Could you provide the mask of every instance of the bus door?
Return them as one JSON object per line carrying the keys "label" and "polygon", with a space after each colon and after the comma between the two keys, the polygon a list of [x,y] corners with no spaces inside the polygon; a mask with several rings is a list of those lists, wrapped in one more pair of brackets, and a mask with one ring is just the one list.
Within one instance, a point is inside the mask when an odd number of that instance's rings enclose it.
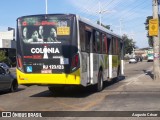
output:
{"label": "bus door", "polygon": [[91,42],[92,36],[92,32],[90,31],[85,30],[85,41],[87,56],[87,84],[90,84],[91,82],[91,68],[90,70],[91,66],[90,54],[91,52]]}

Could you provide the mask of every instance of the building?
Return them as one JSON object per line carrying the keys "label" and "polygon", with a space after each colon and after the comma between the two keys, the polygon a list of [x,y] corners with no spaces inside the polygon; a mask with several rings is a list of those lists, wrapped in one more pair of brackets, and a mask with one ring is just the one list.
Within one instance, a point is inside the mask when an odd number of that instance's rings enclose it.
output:
{"label": "building", "polygon": [[16,42],[14,36],[14,30],[9,30],[11,31],[1,32],[0,33],[0,51],[6,52],[5,53],[6,59],[1,60],[0,62],[4,62],[9,66],[16,66]]}
{"label": "building", "polygon": [[14,38],[14,32],[12,29],[11,31],[1,32],[0,33],[0,48],[16,48],[16,42]]}
{"label": "building", "polygon": [[147,55],[147,50],[150,48],[142,48],[140,49],[135,49],[135,55],[137,56],[141,56],[146,57]]}
{"label": "building", "polygon": [[133,54],[127,54],[125,55],[125,59],[128,59],[132,57],[143,57],[143,59],[146,59],[147,57],[147,50],[150,48],[148,47],[146,48],[141,48],[133,49],[135,50],[131,53]]}

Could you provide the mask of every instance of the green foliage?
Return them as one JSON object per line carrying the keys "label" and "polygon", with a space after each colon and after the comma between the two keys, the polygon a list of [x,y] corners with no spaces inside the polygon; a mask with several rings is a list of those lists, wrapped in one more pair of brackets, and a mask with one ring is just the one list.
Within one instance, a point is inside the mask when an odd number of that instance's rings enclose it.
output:
{"label": "green foliage", "polygon": [[124,40],[125,50],[125,54],[129,54],[127,53],[131,54],[133,50],[133,47],[134,49],[137,48],[135,44],[136,42],[133,41],[133,39],[129,39],[127,35],[123,35],[122,38]]}
{"label": "green foliage", "polygon": [[6,51],[1,50],[0,53],[0,62],[2,62],[6,61],[7,58],[5,54]]}
{"label": "green foliage", "polygon": [[[107,29],[110,30],[110,25],[105,25],[101,23],[101,27],[102,26]],[[97,20],[97,24],[100,24],[99,20],[98,22]]]}

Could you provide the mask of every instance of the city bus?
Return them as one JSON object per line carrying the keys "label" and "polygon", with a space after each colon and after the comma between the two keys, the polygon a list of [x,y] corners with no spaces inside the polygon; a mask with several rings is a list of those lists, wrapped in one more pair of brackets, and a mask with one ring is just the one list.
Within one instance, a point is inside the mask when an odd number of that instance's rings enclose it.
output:
{"label": "city bus", "polygon": [[40,15],[22,16],[17,19],[17,70],[16,68],[18,83],[24,85],[43,85],[47,86],[51,92],[61,90],[68,86],[83,86],[96,85],[95,89],[98,91],[102,91],[104,81],[110,81],[114,78],[118,78],[119,76],[123,74],[123,42],[122,37],[112,32],[97,24],[93,23],[87,19],[74,14],[44,14]]}
{"label": "city bus", "polygon": [[153,54],[153,48],[149,48],[147,51],[147,62],[153,61],[153,57],[154,59]]}

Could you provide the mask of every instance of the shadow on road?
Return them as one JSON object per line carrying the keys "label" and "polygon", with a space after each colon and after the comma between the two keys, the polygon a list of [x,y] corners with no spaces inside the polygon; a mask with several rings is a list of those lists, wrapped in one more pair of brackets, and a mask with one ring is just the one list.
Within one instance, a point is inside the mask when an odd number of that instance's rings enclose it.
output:
{"label": "shadow on road", "polygon": [[[12,93],[12,92],[11,92],[8,90],[3,90],[5,91],[0,91],[0,95]],[[14,93],[25,90],[24,88],[18,88],[18,90],[14,92],[13,93]]]}
{"label": "shadow on road", "polygon": [[29,97],[63,97],[78,98],[83,98],[95,93],[93,86],[85,87],[80,87],[76,86],[78,87],[67,87],[63,90],[61,91],[57,91],[54,93],[53,93],[48,90],[41,92],[37,94],[35,94]]}
{"label": "shadow on road", "polygon": [[149,75],[153,80],[154,78],[154,73],[153,75],[152,71],[147,70],[143,70],[143,72],[147,75]]}
{"label": "shadow on road", "polygon": [[[97,93],[96,90],[96,85],[92,85],[87,87],[79,86],[75,86],[65,87],[64,90],[53,93],[48,90],[41,92],[37,94],[35,94],[29,97],[63,97],[78,98],[82,98],[87,97],[93,94]],[[125,79],[125,76],[122,76],[117,79],[119,80],[115,79],[111,80],[113,81],[107,82],[105,80],[104,85],[104,89],[116,83]]]}

